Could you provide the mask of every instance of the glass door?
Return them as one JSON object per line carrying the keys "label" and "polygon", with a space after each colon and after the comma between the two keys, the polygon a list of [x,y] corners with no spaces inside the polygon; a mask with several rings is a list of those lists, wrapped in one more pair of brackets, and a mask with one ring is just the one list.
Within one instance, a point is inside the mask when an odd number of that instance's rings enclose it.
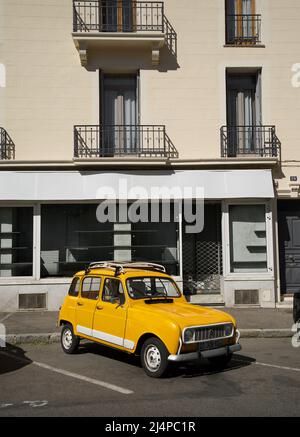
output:
{"label": "glass door", "polygon": [[132,32],[134,29],[134,6],[132,0],[101,0],[99,7],[99,21],[102,32]]}
{"label": "glass door", "polygon": [[109,156],[135,153],[137,144],[137,81],[135,76],[108,76],[104,77],[103,102],[103,112],[102,139],[102,153]]}
{"label": "glass door", "polygon": [[261,123],[260,99],[259,82],[257,78],[257,73],[253,74],[227,74],[227,114],[228,136],[228,150],[229,156],[236,156],[239,154],[246,154],[255,153],[259,147],[259,129],[257,128]]}
{"label": "glass door", "polygon": [[255,36],[255,0],[226,0],[227,32],[227,43],[240,43],[247,44],[247,42],[252,43]]}

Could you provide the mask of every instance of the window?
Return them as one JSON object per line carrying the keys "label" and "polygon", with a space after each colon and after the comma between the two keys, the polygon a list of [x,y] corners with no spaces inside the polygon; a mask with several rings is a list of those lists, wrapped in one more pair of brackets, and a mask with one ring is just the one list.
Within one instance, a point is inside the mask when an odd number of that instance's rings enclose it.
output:
{"label": "window", "polygon": [[267,272],[267,248],[266,225],[266,216],[265,205],[230,205],[229,210],[230,242],[230,268],[231,272],[239,273],[252,272]]}
{"label": "window", "polygon": [[260,70],[247,73],[237,72],[233,69],[228,71],[226,76],[227,90],[227,112],[228,146],[228,156],[234,157],[238,155],[251,154],[255,153],[259,154],[262,147],[262,139],[263,131],[261,127],[262,123],[261,106],[261,74]]}
{"label": "window", "polygon": [[[164,265],[170,274],[179,275],[178,247],[178,223],[174,218],[174,206],[171,204],[170,222],[163,223],[159,217],[160,222],[143,222],[122,224],[114,223],[101,223],[97,221],[96,212],[98,204],[89,205],[85,204],[75,204],[71,205],[42,205],[41,210],[41,277],[71,277],[79,271],[84,269],[89,263],[102,260],[157,262]],[[149,221],[151,220],[151,203],[147,207],[149,214]],[[118,208],[116,208],[116,217],[118,217]]]}
{"label": "window", "polygon": [[75,277],[72,282],[70,286],[69,292],[69,296],[77,297],[79,293],[80,285],[80,278],[76,277]]}
{"label": "window", "polygon": [[256,14],[256,7],[255,0],[226,0],[226,44],[241,45],[254,45],[260,42],[260,35],[261,19],[260,15]]}
{"label": "window", "polygon": [[133,75],[129,76],[125,75],[118,76],[110,75],[106,75],[102,77],[102,91],[103,95],[102,102],[102,123],[103,123],[101,135],[101,155],[106,156],[121,155],[131,153],[136,153],[138,138],[136,127],[138,116],[137,89],[137,77]]}
{"label": "window", "polygon": [[139,277],[127,279],[127,287],[130,297],[134,299],[140,299],[162,297],[179,297],[180,294],[174,282],[169,279],[166,279],[158,277]]}
{"label": "window", "polygon": [[[170,222],[163,222],[162,219],[163,206],[161,203],[158,207],[160,216],[159,222],[151,222],[151,208],[149,203],[148,205],[149,218],[147,223],[140,222],[136,223],[132,223],[132,261],[141,261],[157,263],[165,266],[169,274],[176,276],[179,276],[179,259],[178,246],[179,228],[177,220],[178,219],[175,205],[171,204],[168,208],[170,215]],[[157,206],[153,201],[152,205]]]}
{"label": "window", "polygon": [[42,205],[41,212],[41,276],[44,277],[60,276],[71,277],[78,271],[85,268],[89,263],[99,260],[107,260],[113,258],[113,224],[109,223],[102,224],[97,221],[96,214],[97,204],[92,205],[80,204],[82,205]]}
{"label": "window", "polygon": [[29,276],[33,275],[33,207],[0,207],[0,277]]}
{"label": "window", "polygon": [[134,13],[135,5],[132,4],[132,0],[100,0],[99,4],[100,6],[100,27],[101,31],[106,32],[133,32],[134,17]]}
{"label": "window", "polygon": [[115,303],[118,299],[120,302],[124,301],[124,292],[122,284],[120,280],[112,278],[107,278],[105,280],[103,292],[102,299],[105,302]]}
{"label": "window", "polygon": [[99,277],[85,277],[83,281],[81,295],[82,298],[85,298],[93,300],[98,300],[99,296],[101,282],[101,278]]}

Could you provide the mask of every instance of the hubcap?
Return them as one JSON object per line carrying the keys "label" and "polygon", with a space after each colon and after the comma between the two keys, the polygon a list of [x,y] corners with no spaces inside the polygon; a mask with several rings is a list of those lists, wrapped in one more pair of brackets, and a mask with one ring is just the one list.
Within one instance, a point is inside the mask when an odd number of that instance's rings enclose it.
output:
{"label": "hubcap", "polygon": [[153,372],[157,371],[160,366],[161,362],[161,356],[160,352],[156,346],[154,345],[150,345],[146,348],[145,353],[145,363],[149,371]]}
{"label": "hubcap", "polygon": [[63,334],[62,340],[64,348],[69,350],[72,344],[73,337],[72,333],[70,329],[66,329]]}

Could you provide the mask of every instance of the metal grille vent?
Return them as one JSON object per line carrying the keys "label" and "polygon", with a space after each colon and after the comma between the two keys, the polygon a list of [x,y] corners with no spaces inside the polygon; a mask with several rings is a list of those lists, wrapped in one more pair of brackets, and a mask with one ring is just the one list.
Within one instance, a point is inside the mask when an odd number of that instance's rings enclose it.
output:
{"label": "metal grille vent", "polygon": [[235,290],[235,304],[238,305],[258,305],[259,303],[259,290]]}
{"label": "metal grille vent", "polygon": [[216,339],[229,337],[233,335],[233,327],[232,323],[227,325],[209,326],[210,327],[198,328],[196,329],[196,333],[195,340],[197,341],[201,341],[212,340]]}
{"label": "metal grille vent", "polygon": [[36,309],[46,309],[46,294],[44,293],[33,293],[28,294],[19,294],[19,309],[21,310]]}

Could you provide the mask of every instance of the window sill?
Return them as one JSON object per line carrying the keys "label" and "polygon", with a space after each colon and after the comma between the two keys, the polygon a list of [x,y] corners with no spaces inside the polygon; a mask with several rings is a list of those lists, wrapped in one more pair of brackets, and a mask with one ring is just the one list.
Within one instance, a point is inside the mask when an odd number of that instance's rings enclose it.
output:
{"label": "window sill", "polygon": [[265,48],[267,47],[263,44],[258,44],[254,45],[240,44],[239,45],[233,44],[224,44],[223,47],[226,48]]}
{"label": "window sill", "polygon": [[231,273],[225,276],[224,274],[224,281],[274,281],[275,279],[273,273],[267,273],[269,272],[263,273],[258,273],[255,272],[251,273]]}

